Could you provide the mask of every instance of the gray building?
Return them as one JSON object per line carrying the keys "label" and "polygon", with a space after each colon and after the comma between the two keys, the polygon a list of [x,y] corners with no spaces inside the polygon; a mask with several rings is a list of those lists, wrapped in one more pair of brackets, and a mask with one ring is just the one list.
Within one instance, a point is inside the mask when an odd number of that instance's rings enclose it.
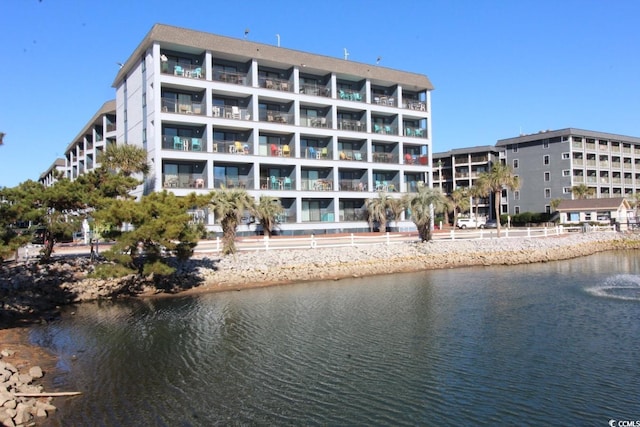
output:
{"label": "gray building", "polygon": [[551,131],[542,131],[537,133],[499,140],[495,146],[503,152],[504,160],[513,170],[514,174],[520,177],[521,189],[508,193],[508,206],[503,206],[503,213],[517,214],[523,212],[550,212],[552,199],[572,199],[572,187],[583,184],[593,189],[596,198],[627,197],[640,189],[640,138],[572,128]]}

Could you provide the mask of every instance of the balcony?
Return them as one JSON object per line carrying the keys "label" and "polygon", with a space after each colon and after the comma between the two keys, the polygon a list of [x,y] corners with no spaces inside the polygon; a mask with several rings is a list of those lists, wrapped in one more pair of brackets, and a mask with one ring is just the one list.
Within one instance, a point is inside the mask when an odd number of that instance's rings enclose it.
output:
{"label": "balcony", "polygon": [[340,211],[340,222],[347,222],[366,221],[365,208],[359,209],[344,209]]}
{"label": "balcony", "polygon": [[300,84],[300,94],[304,94],[308,95],[315,96],[331,97],[331,93],[330,88],[313,84]]}
{"label": "balcony", "polygon": [[237,72],[225,72],[217,70],[218,71],[214,71],[213,80],[225,83],[240,85],[246,85],[247,77],[247,73]]}
{"label": "balcony", "polygon": [[354,150],[341,150],[339,153],[339,159],[341,160],[352,161],[362,161],[366,160],[366,155],[363,155],[362,151]]}
{"label": "balcony", "polygon": [[213,143],[213,152],[233,154],[242,155],[248,155],[253,153],[253,149],[252,144],[246,142],[236,141],[214,140]]}
{"label": "balcony", "polygon": [[425,166],[428,164],[428,157],[423,155],[417,155],[409,153],[406,153],[404,156],[403,161],[404,159],[404,164],[415,165],[417,164]]}
{"label": "balcony", "polygon": [[312,159],[332,159],[332,152],[326,147],[305,147],[304,152],[305,158]]}
{"label": "balcony", "polygon": [[351,90],[347,89],[339,89],[339,90],[338,94],[340,99],[345,100],[359,102],[364,102],[364,98],[360,92],[358,91]]}
{"label": "balcony", "polygon": [[573,178],[573,182],[577,184],[584,183],[584,177],[582,176],[574,176]]}
{"label": "balcony", "polygon": [[417,127],[405,127],[405,136],[421,138],[426,138],[427,134],[426,129]]}
{"label": "balcony", "polygon": [[296,213],[295,209],[287,209],[282,213],[278,215],[277,214],[276,221],[278,223],[295,223],[296,221]]}
{"label": "balcony", "polygon": [[324,117],[304,116],[300,116],[300,125],[303,126],[321,128],[331,128],[332,125],[330,120]]}
{"label": "balcony", "polygon": [[366,123],[365,121],[346,119],[338,119],[338,125],[340,130],[344,130],[360,132],[366,132]]}
{"label": "balcony", "polygon": [[206,110],[204,105],[202,102],[198,103],[194,102],[180,102],[173,98],[162,98],[162,112],[168,112],[172,113],[185,114],[204,115]]}
{"label": "balcony", "polygon": [[292,92],[293,86],[289,80],[280,79],[272,78],[266,78],[261,82],[261,86],[268,89],[286,92]]}
{"label": "balcony", "polygon": [[217,189],[223,189],[221,188],[229,189],[233,189],[237,188],[240,189],[244,189],[251,188],[252,186],[249,176],[228,176],[221,178],[216,178],[214,181],[214,187]]}
{"label": "balcony", "polygon": [[205,77],[205,73],[203,68],[201,65],[187,64],[178,64],[174,61],[163,61],[161,64],[161,72],[164,74],[171,74],[175,76],[185,77],[190,78],[197,79],[201,79]]}
{"label": "balcony", "polygon": [[177,136],[173,136],[163,135],[163,139],[162,148],[166,150],[186,151],[197,152],[205,151],[202,138],[183,137]]}
{"label": "balcony", "polygon": [[339,182],[339,191],[365,192],[367,191],[367,183],[365,180],[351,179],[340,179]]}
{"label": "balcony", "polygon": [[373,162],[380,163],[398,163],[398,160],[397,156],[392,153],[378,152],[373,152],[372,155]]}
{"label": "balcony", "polygon": [[302,186],[302,190],[315,191],[333,191],[333,181],[329,179],[302,179],[301,182]]}
{"label": "balcony", "polygon": [[212,106],[212,117],[221,118],[231,119],[236,120],[251,120],[251,115],[248,109],[235,106]]}
{"label": "balcony", "polygon": [[381,192],[394,192],[399,190],[399,183],[396,181],[388,181],[384,180],[380,181],[376,180],[374,184],[374,191]]}
{"label": "balcony", "polygon": [[292,177],[260,176],[260,185],[261,189],[278,190],[295,190],[295,181]]}
{"label": "balcony", "polygon": [[396,105],[396,101],[394,97],[390,97],[386,95],[383,95],[374,93],[372,94],[373,102],[378,105],[389,106],[395,107]]}
{"label": "balcony", "polygon": [[207,188],[207,183],[205,174],[177,173],[179,174],[163,174],[162,178],[163,180],[163,188],[174,188],[178,189],[189,188]]}
{"label": "balcony", "polygon": [[372,130],[374,133],[392,135],[398,135],[398,128],[394,126],[388,125],[373,124],[373,128]]}
{"label": "balcony", "polygon": [[296,157],[294,152],[293,147],[288,144],[277,144],[273,143],[275,144],[263,145],[260,146],[260,156],[279,157]]}
{"label": "balcony", "polygon": [[583,148],[583,144],[582,141],[572,141],[572,148],[575,149],[581,149]]}
{"label": "balcony", "polygon": [[267,110],[263,117],[261,114],[260,121],[272,122],[280,124],[293,124],[294,120],[293,119],[293,115],[289,113],[279,111]]}
{"label": "balcony", "polygon": [[412,99],[404,99],[403,102],[403,107],[407,109],[421,111],[425,111],[427,110],[425,102],[420,101]]}

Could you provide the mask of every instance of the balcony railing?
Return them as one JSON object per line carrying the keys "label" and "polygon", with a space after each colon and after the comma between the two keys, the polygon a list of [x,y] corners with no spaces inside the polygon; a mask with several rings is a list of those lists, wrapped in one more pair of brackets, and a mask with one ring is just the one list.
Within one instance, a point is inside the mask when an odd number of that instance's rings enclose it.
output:
{"label": "balcony railing", "polygon": [[177,173],[179,174],[163,174],[163,187],[168,188],[207,188],[206,176],[203,174]]}
{"label": "balcony railing", "polygon": [[358,102],[364,102],[364,98],[362,94],[358,91],[351,90],[347,89],[339,89],[338,91],[338,95],[340,99]]}
{"label": "balcony railing", "polygon": [[372,155],[373,162],[380,163],[398,163],[398,158],[395,154],[391,153],[377,152],[373,152]]}
{"label": "balcony railing", "polygon": [[295,190],[295,180],[290,177],[262,176],[260,177],[260,183],[261,189],[278,190]]}
{"label": "balcony railing", "polygon": [[326,147],[304,147],[303,150],[305,158],[314,159],[332,159],[332,152]]}
{"label": "balcony railing", "polygon": [[586,149],[589,150],[595,150],[596,148],[596,147],[595,143],[586,143]]}
{"label": "balcony railing", "polygon": [[333,180],[324,178],[326,179],[301,179],[301,186],[302,190],[315,191],[333,191]]}
{"label": "balcony railing", "polygon": [[253,148],[251,143],[238,141],[213,140],[213,152],[233,154],[244,155],[248,155],[253,153]]}
{"label": "balcony railing", "polygon": [[582,141],[572,141],[572,148],[577,149],[581,149],[583,148],[583,144]]}
{"label": "balcony railing", "polygon": [[295,223],[296,221],[296,213],[295,209],[287,209],[282,213],[278,215],[277,214],[276,221],[278,223]]}
{"label": "balcony railing", "polygon": [[573,182],[576,183],[584,183],[584,176],[575,175],[577,176],[573,176]]}
{"label": "balcony railing", "polygon": [[293,124],[294,122],[292,114],[285,112],[268,110],[260,115],[260,121],[272,122],[276,123],[287,124]]}
{"label": "balcony railing", "polygon": [[366,221],[365,209],[345,209],[340,211],[340,222],[344,222]]}
{"label": "balcony railing", "polygon": [[286,144],[272,144],[268,145],[260,145],[260,156],[279,157],[295,157],[293,146]]}
{"label": "balcony railing", "polygon": [[339,191],[348,191],[363,192],[367,191],[367,184],[366,180],[350,179],[340,179],[339,182]]}
{"label": "balcony railing", "polygon": [[341,150],[339,153],[339,159],[341,160],[354,161],[366,161],[366,154],[364,154],[360,151],[356,150]]}
{"label": "balcony railing", "polygon": [[107,123],[106,128],[107,132],[111,132],[116,130],[116,124],[114,123]]}
{"label": "balcony railing", "polygon": [[188,151],[198,152],[202,151],[206,151],[202,138],[183,137],[175,136],[171,136],[163,135],[163,139],[162,148],[167,150]]}
{"label": "balcony railing", "polygon": [[423,155],[417,155],[409,153],[407,153],[403,156],[404,164],[412,164],[417,165],[417,164],[426,166],[428,163],[428,157]]}
{"label": "balcony railing", "polygon": [[415,127],[405,127],[404,132],[405,136],[415,137],[422,138],[427,138],[427,130],[423,128]]}
{"label": "balcony railing", "polygon": [[425,111],[427,110],[426,105],[426,103],[421,101],[409,99],[403,99],[403,107],[412,110]]}
{"label": "balcony railing", "polygon": [[300,125],[309,127],[328,128],[332,128],[331,121],[325,117],[304,116],[300,116]]}
{"label": "balcony railing", "polygon": [[179,64],[174,61],[162,61],[161,64],[161,72],[164,74],[171,74],[177,76],[199,79],[205,78],[205,73],[204,69],[201,65],[187,64]]}
{"label": "balcony railing", "polygon": [[372,96],[373,102],[374,103],[380,105],[391,106],[395,107],[397,102],[395,98],[391,96],[383,95],[374,93]]}
{"label": "balcony railing", "polygon": [[178,100],[171,98],[162,98],[162,111],[166,112],[184,114],[204,115],[206,110],[204,103],[188,102],[179,102]]}
{"label": "balcony railing", "polygon": [[230,119],[239,120],[251,120],[251,115],[248,109],[235,106],[212,106],[212,116],[215,117]]}
{"label": "balcony railing", "polygon": [[344,130],[354,131],[361,132],[366,132],[366,122],[364,121],[345,119],[339,119],[338,123],[339,129]]}
{"label": "balcony railing", "polygon": [[315,96],[331,97],[331,93],[330,88],[313,84],[300,84],[300,93],[308,95]]}
{"label": "balcony railing", "polygon": [[290,92],[293,88],[293,84],[288,80],[272,78],[265,78],[260,81],[262,87],[269,89],[281,91],[286,92]]}
{"label": "balcony railing", "polygon": [[388,181],[384,180],[380,181],[376,180],[375,182],[374,180],[374,188],[373,190],[378,192],[382,191],[383,192],[392,192],[399,191],[399,183],[396,181]]}
{"label": "balcony railing", "polygon": [[372,131],[372,132],[382,134],[394,135],[398,135],[398,129],[396,126],[388,125],[373,124]]}
{"label": "balcony railing", "polygon": [[237,188],[244,189],[251,188],[252,184],[249,176],[228,176],[230,177],[216,178],[214,181],[214,188],[219,189],[223,188],[230,189]]}
{"label": "balcony railing", "polygon": [[223,72],[218,70],[213,73],[213,80],[231,84],[246,85],[247,79],[247,74],[239,72]]}

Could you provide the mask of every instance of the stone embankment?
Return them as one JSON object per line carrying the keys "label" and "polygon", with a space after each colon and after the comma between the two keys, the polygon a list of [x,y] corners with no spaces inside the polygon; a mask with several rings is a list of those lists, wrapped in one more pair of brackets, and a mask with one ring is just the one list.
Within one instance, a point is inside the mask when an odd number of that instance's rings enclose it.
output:
{"label": "stone embankment", "polygon": [[42,385],[34,385],[32,381],[42,378],[44,374],[41,368],[36,366],[26,369],[10,362],[14,352],[9,349],[1,349],[0,354],[0,424],[7,427],[33,425],[35,420],[45,418],[56,411],[56,407],[51,404],[52,396],[29,397],[42,394],[43,389]]}
{"label": "stone embankment", "polygon": [[466,266],[508,265],[568,259],[614,249],[640,249],[640,237],[630,234],[599,232],[595,233],[573,233],[559,237],[537,238],[497,238],[477,240],[433,241],[425,243],[380,244],[347,247],[244,252],[231,256],[222,257],[217,254],[201,255],[180,264],[176,263],[177,270],[174,276],[162,279],[131,276],[116,280],[87,279],[87,273],[96,268],[87,257],[57,257],[54,262],[42,265],[36,263],[2,266],[0,272],[0,325],[22,318],[47,319],[60,305],[104,298],[144,295],[173,294],[186,291],[203,292],[245,288],[306,281],[333,279]]}

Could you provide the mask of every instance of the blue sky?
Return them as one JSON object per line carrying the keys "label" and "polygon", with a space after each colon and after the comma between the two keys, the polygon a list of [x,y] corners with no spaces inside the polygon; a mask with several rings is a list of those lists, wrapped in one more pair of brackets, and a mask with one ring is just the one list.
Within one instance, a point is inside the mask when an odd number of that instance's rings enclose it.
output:
{"label": "blue sky", "polygon": [[248,27],[250,40],[275,45],[279,34],[282,47],[342,58],[344,47],[350,52],[349,60],[372,64],[382,57],[379,65],[428,75],[435,87],[432,97],[433,152],[462,147],[494,144],[499,139],[550,129],[573,127],[640,137],[640,34],[637,30],[640,0],[542,0],[485,1],[421,0],[410,1],[352,0],[309,2],[283,0],[230,2],[206,0],[166,1],[4,0],[0,6],[3,33],[1,47],[0,87],[3,95],[0,104],[0,131],[7,133],[0,149],[0,186],[14,186],[29,179],[37,179],[67,147],[105,101],[116,98],[111,86],[120,62],[124,62],[155,22],[240,38]]}

